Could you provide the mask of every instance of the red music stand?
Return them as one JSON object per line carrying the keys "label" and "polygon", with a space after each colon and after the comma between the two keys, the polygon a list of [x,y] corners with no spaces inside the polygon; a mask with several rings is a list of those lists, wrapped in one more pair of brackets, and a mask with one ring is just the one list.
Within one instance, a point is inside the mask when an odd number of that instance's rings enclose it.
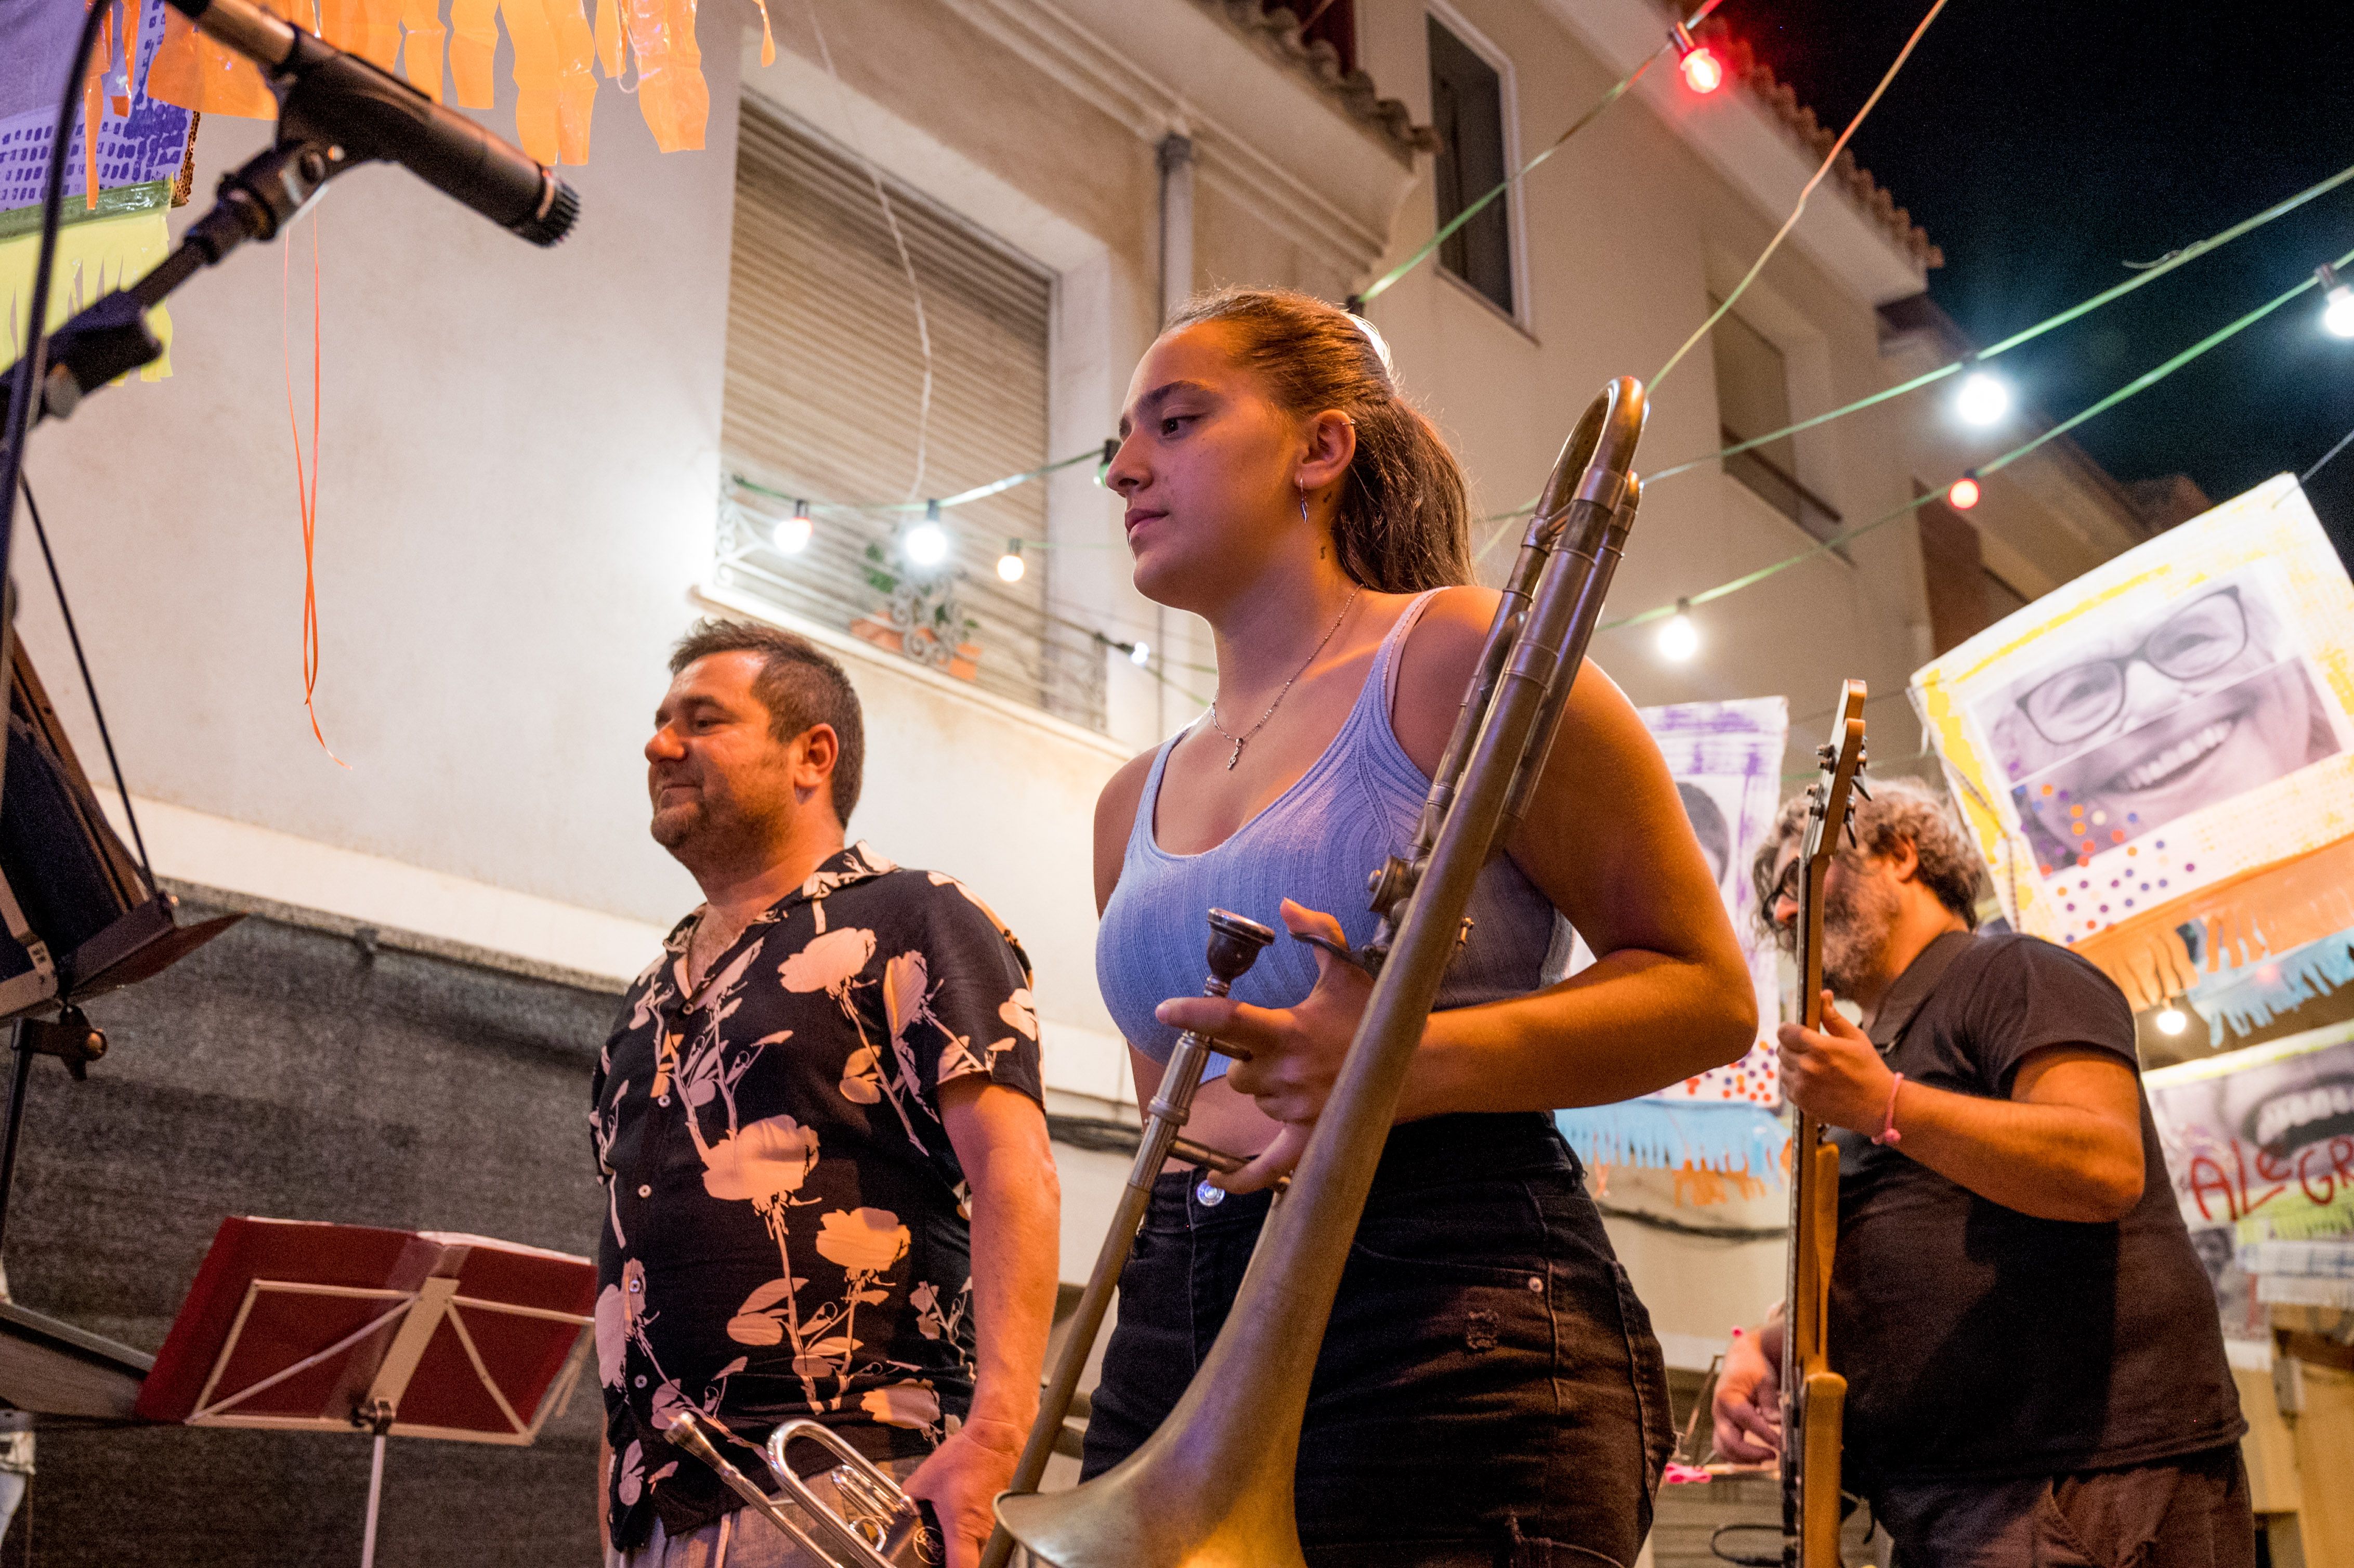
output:
{"label": "red music stand", "polygon": [[476,1236],[238,1217],[225,1219],[137,1398],[136,1414],[149,1420],[193,1425],[375,1434],[361,1565],[372,1568],[387,1435],[524,1446],[567,1403],[582,1367],[596,1287],[594,1266],[587,1259]]}

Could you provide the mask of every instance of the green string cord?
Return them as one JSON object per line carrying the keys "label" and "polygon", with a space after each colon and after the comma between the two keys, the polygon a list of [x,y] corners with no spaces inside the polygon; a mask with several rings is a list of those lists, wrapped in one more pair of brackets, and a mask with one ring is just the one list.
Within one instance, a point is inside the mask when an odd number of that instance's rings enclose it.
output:
{"label": "green string cord", "polygon": [[1676,350],[1648,384],[1652,393],[1732,308],[1750,286],[1797,223],[1811,197],[1850,141],[1900,72],[1926,30],[1947,4],[1947,0],[1935,0],[1867,100],[1832,145],[1818,170],[1802,189],[1793,210],[1741,281],[1693,334]]}
{"label": "green string cord", "polygon": [[2354,180],[2354,164],[2216,234],[2174,252],[2158,264],[1977,353],[1842,407],[1648,475],[1648,486],[1810,429],[1920,389],[1960,371],[1974,361],[1988,360],[2067,324],[2199,259]]}
{"label": "green string cord", "polygon": [[1553,142],[1444,225],[1414,254],[1356,295],[1352,310],[1361,314],[1371,302],[1431,257],[1455,233],[1565,146],[1572,138],[1593,122],[1635,84],[1670,46],[1664,44],[1606,91],[1600,100],[1568,127]]}
{"label": "green string cord", "polygon": [[[1417,251],[1354,297],[1352,308],[1357,313],[1437,251],[1443,243],[1476,216],[1548,160],[1624,95],[1674,46],[1672,33],[1665,43],[1605,91],[1601,98],[1546,147],[1438,229]],[[1698,27],[1725,0],[1707,0],[1682,25],[1687,32]]]}
{"label": "green string cord", "polygon": [[[922,514],[935,505],[943,510],[962,506],[1086,462],[1102,463],[1104,449],[1099,445],[1074,456],[932,500],[895,503],[869,502],[819,502],[763,485],[738,473],[730,472],[726,479],[736,487],[756,494],[831,511],[888,514]],[[1023,544],[1046,544],[1051,542],[1024,540]]]}
{"label": "green string cord", "polygon": [[[2052,440],[2155,385],[2319,285],[2317,278],[2309,278],[2243,315],[2068,418],[1972,471],[1978,475],[1990,475],[2014,463]],[[1873,520],[1836,534],[1808,549],[1716,587],[1685,597],[1684,603],[1695,606],[1726,597],[1837,548],[1942,498],[1944,492],[1930,492]],[[1643,624],[1677,612],[1672,603],[1601,624],[1598,630],[1608,630]],[[2354,266],[2354,249],[2331,264],[2336,267]]]}

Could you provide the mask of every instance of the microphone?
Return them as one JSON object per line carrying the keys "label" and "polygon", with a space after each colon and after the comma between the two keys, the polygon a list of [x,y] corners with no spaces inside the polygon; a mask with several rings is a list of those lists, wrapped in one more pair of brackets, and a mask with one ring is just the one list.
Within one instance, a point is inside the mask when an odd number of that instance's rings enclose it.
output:
{"label": "microphone", "polygon": [[578,214],[578,196],[556,175],[470,120],[432,101],[418,90],[363,59],[339,50],[249,0],[168,0],[206,34],[261,67],[279,99],[282,143],[290,132],[323,144],[323,178],[361,161],[397,162],[440,191],[506,229],[541,246],[552,246],[570,229]]}

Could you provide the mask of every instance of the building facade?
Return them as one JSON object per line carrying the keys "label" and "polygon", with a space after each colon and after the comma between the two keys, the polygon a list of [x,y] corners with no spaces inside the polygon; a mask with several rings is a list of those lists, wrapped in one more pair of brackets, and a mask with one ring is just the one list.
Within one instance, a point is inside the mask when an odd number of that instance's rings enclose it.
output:
{"label": "building facade", "polygon": [[[1647,0],[1331,0],[1309,28],[1251,0],[837,0],[774,7],[771,64],[748,6],[707,0],[699,21],[712,108],[703,150],[660,155],[627,97],[601,95],[578,229],[553,252],[527,249],[395,171],[340,182],[314,217],[323,328],[317,708],[334,758],[313,742],[300,697],[302,566],[285,425],[303,281],[245,256],[183,292],[171,380],[117,392],[36,440],[29,463],[158,870],[209,895],[599,995],[640,970],[695,889],[645,834],[640,754],[672,640],[698,614],[771,618],[839,651],[865,698],[871,763],[854,832],[900,862],[951,871],[986,895],[1036,959],[1048,1086],[1066,1143],[1065,1277],[1084,1277],[1125,1161],[1100,1145],[1137,1112],[1124,1054],[1094,986],[1089,829],[1096,793],[1119,763],[1197,716],[1215,680],[1205,630],[1130,588],[1116,505],[1094,477],[1130,369],[1175,302],[1204,286],[1271,282],[1343,300],[1416,252],[1463,203],[1546,145],[1661,40],[1670,18]],[[1828,133],[1738,57],[1735,81],[1702,99],[1662,69],[1370,306],[1408,387],[1458,447],[1485,516],[1532,497],[1585,401],[1611,376],[1652,376],[1751,267],[1819,163]],[[1904,770],[1922,749],[1903,680],[1944,645],[2147,535],[2134,501],[2063,442],[1990,482],[1978,509],[1902,518],[1696,611],[1699,651],[1670,663],[1646,626],[1599,634],[1593,655],[1640,705],[1785,694],[1801,771],[1844,677],[1869,681],[1875,764]],[[1787,245],[1655,392],[1642,466],[1653,472],[1871,394],[1951,356],[1951,335],[1921,308],[1934,246],[1851,164],[1823,185]],[[2008,440],[1964,441],[1931,391],[1653,485],[1610,601],[1613,616],[1654,609],[1819,546],[1945,483]],[[1612,1222],[1679,1368],[1780,1293],[1779,1242],[1727,1243]],[[101,756],[53,606],[28,590],[20,624],[90,761]],[[265,125],[207,118],[196,145],[198,192],[263,143]],[[910,572],[907,540],[942,499],[950,573]],[[1671,1207],[1667,1176],[1616,1172],[1618,1207]],[[1709,1211],[1709,1224],[1771,1225],[1771,1193]],[[1480,566],[1500,575],[1518,530],[1506,523]],[[965,501],[963,493],[1058,463],[1041,478]],[[429,1191],[405,1223],[440,1224]]]}

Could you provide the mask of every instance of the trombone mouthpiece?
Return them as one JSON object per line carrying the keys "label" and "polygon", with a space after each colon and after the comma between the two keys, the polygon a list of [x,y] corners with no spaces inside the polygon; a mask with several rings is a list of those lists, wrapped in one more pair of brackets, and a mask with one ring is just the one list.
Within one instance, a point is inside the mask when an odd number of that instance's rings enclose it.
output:
{"label": "trombone mouthpiece", "polygon": [[1276,935],[1269,927],[1226,910],[1212,908],[1207,917],[1211,931],[1206,958],[1213,976],[1223,986],[1229,986],[1253,966],[1260,952],[1273,942]]}

